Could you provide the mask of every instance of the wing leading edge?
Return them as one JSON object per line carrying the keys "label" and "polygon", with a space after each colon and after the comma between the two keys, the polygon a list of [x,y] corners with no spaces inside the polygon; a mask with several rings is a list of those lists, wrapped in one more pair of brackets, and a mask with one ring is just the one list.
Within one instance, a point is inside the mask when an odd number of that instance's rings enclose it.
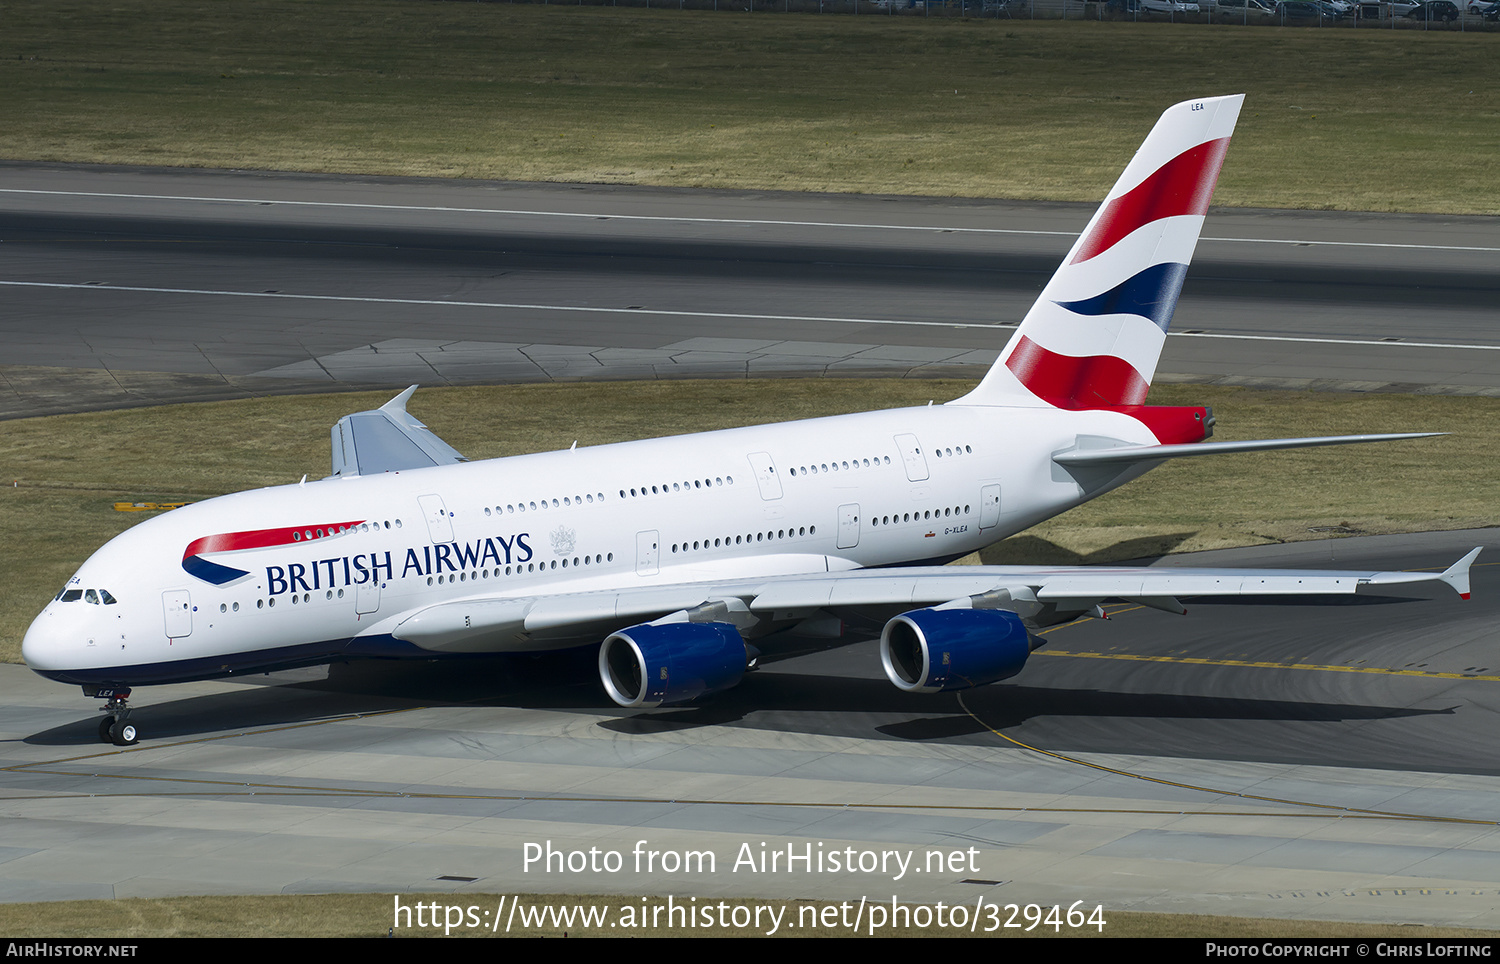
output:
{"label": "wing leading edge", "polygon": [[1033,627],[1052,625],[1095,612],[1101,602],[1116,599],[1182,613],[1181,599],[1201,596],[1230,597],[1351,596],[1435,583],[1446,585],[1464,599],[1469,598],[1469,570],[1481,550],[1476,548],[1442,572],[1063,567],[965,566],[823,572],[606,591],[526,597],[475,596],[408,611],[371,627],[365,635],[386,634],[434,652],[499,652],[547,649],[549,639],[561,642],[583,638],[605,626],[605,633],[634,621],[669,621],[684,614],[689,621],[703,607],[729,607],[713,619],[733,623],[748,636],[823,616],[859,616],[879,620],[914,607],[990,609],[1011,612]]}

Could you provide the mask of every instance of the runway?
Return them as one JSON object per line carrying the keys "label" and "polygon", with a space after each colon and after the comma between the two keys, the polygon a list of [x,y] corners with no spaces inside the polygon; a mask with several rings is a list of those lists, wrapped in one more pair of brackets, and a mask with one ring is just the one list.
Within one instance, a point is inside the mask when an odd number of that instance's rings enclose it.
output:
{"label": "runway", "polygon": [[[699,708],[618,712],[591,678],[591,653],[463,667],[355,665],[136,692],[143,744],[126,750],[98,744],[92,701],[16,666],[1,666],[0,901],[248,893],[592,893],[1100,905],[1106,909],[1500,927],[1500,737],[1494,529],[1274,546],[1169,558],[1165,564],[1361,568],[1445,567],[1475,545],[1493,546],[1474,570],[1474,598],[1381,599],[1338,607],[1190,604],[1188,617],[1120,606],[1110,619],[1055,628],[1018,678],[958,695],[909,697],[885,682],[872,644],[805,641],[780,647],[742,685]],[[0,168],[0,317],[6,416],[260,393],[464,381],[787,374],[979,374],[1089,214],[1082,206],[918,199],[844,198],[7,165]],[[1500,339],[1488,324],[1500,232],[1491,220],[1213,211],[1162,367],[1177,377],[1281,385],[1490,393],[1500,387]],[[744,846],[754,849],[965,854],[938,872],[732,870]],[[527,843],[566,850],[713,852],[715,871],[543,872],[524,864]]]}
{"label": "runway", "polygon": [[[0,165],[0,337],[6,346],[0,416],[277,392],[493,381],[850,374],[977,376],[989,364],[1091,213],[1089,205],[892,197],[834,196],[10,164]],[[1289,387],[1481,393],[1500,391],[1500,337],[1494,323],[1500,219],[1214,209],[1181,300],[1158,377]]]}

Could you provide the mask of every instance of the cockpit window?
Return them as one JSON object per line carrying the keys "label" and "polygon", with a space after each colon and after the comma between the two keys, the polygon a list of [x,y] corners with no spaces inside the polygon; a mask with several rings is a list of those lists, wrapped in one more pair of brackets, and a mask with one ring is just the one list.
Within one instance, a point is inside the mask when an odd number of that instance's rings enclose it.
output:
{"label": "cockpit window", "polygon": [[53,600],[66,603],[82,600],[95,605],[113,605],[117,603],[117,599],[105,589],[64,589]]}

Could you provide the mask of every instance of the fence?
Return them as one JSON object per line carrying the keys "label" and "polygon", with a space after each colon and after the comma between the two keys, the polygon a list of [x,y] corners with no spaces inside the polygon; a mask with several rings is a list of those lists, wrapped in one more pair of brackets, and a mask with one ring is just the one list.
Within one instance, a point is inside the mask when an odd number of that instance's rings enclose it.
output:
{"label": "fence", "polygon": [[1287,3],[1264,0],[1265,10],[1257,9],[1255,0],[1245,0],[1233,7],[1204,3],[1196,10],[1176,9],[1190,5],[1174,0],[906,0],[518,0],[549,5],[598,5],[666,9],[709,10],[726,13],[809,13],[839,15],[971,19],[1056,20],[1094,20],[1110,22],[1161,22],[1352,29],[1402,29],[1493,32],[1500,29],[1500,23],[1470,11],[1471,0],[1455,0],[1453,19],[1445,19],[1443,10],[1424,5],[1414,17],[1405,15],[1414,3],[1368,2],[1355,4],[1348,13],[1332,11],[1324,0],[1303,0]]}

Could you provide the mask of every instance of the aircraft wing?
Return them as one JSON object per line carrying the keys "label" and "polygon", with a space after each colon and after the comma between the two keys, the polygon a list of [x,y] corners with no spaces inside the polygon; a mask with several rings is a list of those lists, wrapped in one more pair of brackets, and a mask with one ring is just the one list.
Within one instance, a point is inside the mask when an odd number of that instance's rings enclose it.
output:
{"label": "aircraft wing", "polygon": [[577,642],[589,632],[597,638],[640,622],[715,621],[746,629],[826,616],[859,616],[882,620],[916,608],[1006,610],[1035,626],[1056,624],[1093,611],[1104,600],[1119,599],[1173,612],[1185,612],[1179,599],[1202,596],[1348,596],[1432,583],[1445,584],[1466,600],[1469,596],[1469,569],[1481,550],[1477,548],[1441,572],[1210,569],[1176,568],[961,566],[829,571],[838,561],[821,557],[823,572],[697,581],[643,588],[523,597],[478,596],[427,606],[387,619],[367,630],[367,634],[385,633],[436,653],[527,651],[548,648],[548,639]]}
{"label": "aircraft wing", "polygon": [[346,415],[335,424],[331,431],[332,477],[347,477],[436,466],[467,461],[466,457],[451,447],[406,410],[406,404],[418,386],[412,385],[378,409]]}

